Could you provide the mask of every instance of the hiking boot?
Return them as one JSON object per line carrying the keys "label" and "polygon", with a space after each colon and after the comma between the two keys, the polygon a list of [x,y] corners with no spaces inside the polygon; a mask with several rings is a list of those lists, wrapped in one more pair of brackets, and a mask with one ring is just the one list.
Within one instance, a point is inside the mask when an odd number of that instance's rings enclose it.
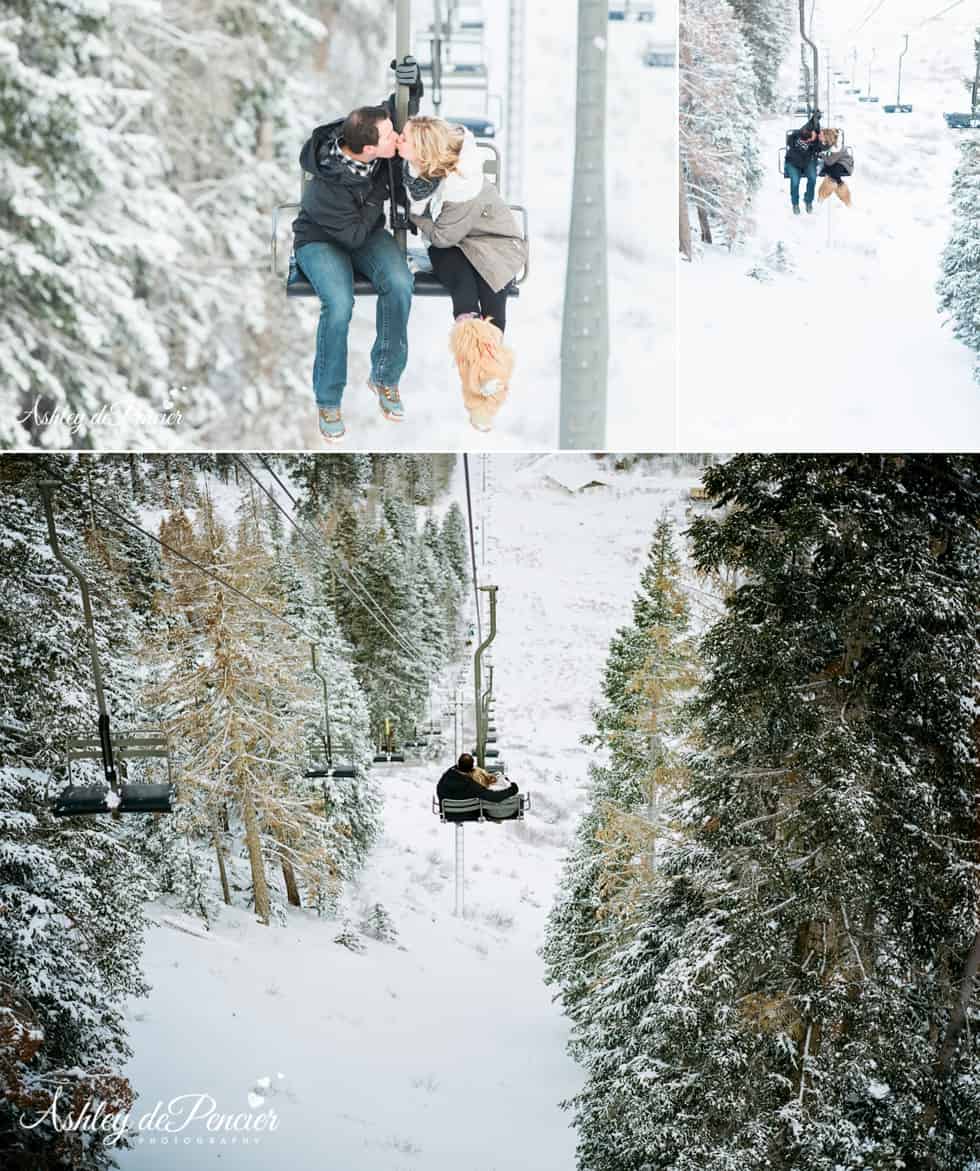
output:
{"label": "hiking boot", "polygon": [[322,436],[329,442],[338,442],[345,434],[345,427],[342,420],[340,408],[319,407],[318,412],[319,428]]}
{"label": "hiking boot", "polygon": [[807,214],[813,214],[813,202],[806,202],[805,207]]}
{"label": "hiking boot", "polygon": [[792,211],[794,215],[799,216],[801,212],[799,205],[793,205]]}
{"label": "hiking boot", "polygon": [[399,390],[397,386],[388,386],[368,379],[368,386],[376,396],[380,410],[385,417],[392,421],[402,421],[405,416],[405,411],[399,395]]}

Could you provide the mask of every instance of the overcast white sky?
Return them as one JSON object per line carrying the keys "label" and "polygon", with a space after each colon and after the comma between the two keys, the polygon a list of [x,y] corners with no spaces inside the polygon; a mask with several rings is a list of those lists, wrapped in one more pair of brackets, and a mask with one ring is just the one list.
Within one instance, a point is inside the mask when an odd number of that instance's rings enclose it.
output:
{"label": "overcast white sky", "polygon": [[[896,44],[901,47],[904,32],[926,45],[955,41],[970,28],[980,24],[980,0],[924,0],[816,0],[815,28],[819,29],[822,37],[839,47],[856,44],[862,51],[873,43],[880,53]],[[967,41],[963,51],[969,53],[973,46]],[[808,11],[812,0],[807,0]],[[939,16],[948,7],[947,14]]]}

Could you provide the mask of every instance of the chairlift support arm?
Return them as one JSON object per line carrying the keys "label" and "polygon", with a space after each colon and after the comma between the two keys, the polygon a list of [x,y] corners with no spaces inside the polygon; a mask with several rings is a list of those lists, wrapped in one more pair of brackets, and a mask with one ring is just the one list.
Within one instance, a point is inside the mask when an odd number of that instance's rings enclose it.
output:
{"label": "chairlift support arm", "polygon": [[905,34],[905,45],[899,56],[897,94],[896,105],[901,107],[901,91],[902,69],[902,61],[908,50],[909,44],[909,33]]}
{"label": "chairlift support arm", "polygon": [[813,62],[812,71],[812,86],[813,114],[819,114],[819,57],[817,45],[811,38],[806,27],[806,15],[805,10],[806,0],[799,0],[800,31],[802,40],[811,50]]}
{"label": "chairlift support arm", "polygon": [[98,724],[104,771],[107,781],[115,792],[119,787],[113,756],[108,714],[105,700],[102,671],[97,646],[88,583],[80,568],[71,561],[61,550],[57,535],[53,512],[53,494],[58,485],[58,481],[44,480],[40,485],[47,526],[49,542],[53,555],[78,581],[82,597],[83,611],[92,666],[99,713]]}
{"label": "chairlift support arm", "polygon": [[[489,594],[490,622],[488,636],[477,648],[474,658],[475,704],[477,740],[477,763],[481,769],[485,766],[486,730],[487,723],[482,686],[482,659],[484,653],[494,640],[496,635],[496,609],[498,586],[493,585],[479,587],[481,591]],[[487,692],[487,705],[491,693]]]}
{"label": "chairlift support arm", "polygon": [[326,677],[319,668],[316,645],[311,644],[311,655],[314,674],[321,680],[323,691],[324,713],[323,730],[324,744],[328,768],[333,768],[332,751],[332,744],[329,711],[329,704],[328,681]]}

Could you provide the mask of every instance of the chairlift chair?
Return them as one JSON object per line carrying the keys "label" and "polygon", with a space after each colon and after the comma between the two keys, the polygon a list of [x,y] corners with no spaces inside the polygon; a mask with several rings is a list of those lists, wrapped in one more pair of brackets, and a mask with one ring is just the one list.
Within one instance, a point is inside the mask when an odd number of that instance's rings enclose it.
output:
{"label": "chairlift chair", "polygon": [[[88,583],[80,568],[62,553],[54,520],[53,497],[59,481],[45,480],[40,485],[49,543],[53,556],[79,583],[98,711],[97,736],[75,736],[68,739],[66,745],[67,785],[53,801],[54,816],[77,816],[104,813],[171,813],[175,795],[170,744],[166,732],[159,728],[144,728],[113,733],[105,700],[101,663],[98,651]],[[134,761],[162,761],[166,767],[166,781],[162,783],[134,782],[126,776],[128,765]],[[98,763],[102,768],[104,783],[96,785],[79,784],[76,767],[83,762]],[[117,759],[123,770],[122,778],[117,767]]]}
{"label": "chairlift chair", "polygon": [[[414,296],[449,296],[450,292],[438,279],[434,273],[425,247],[419,243],[408,249],[407,261],[414,274]],[[291,241],[287,270],[285,274],[285,292],[287,297],[316,297],[316,291],[296,262],[295,252]],[[301,202],[278,204],[272,211],[271,270],[276,279],[282,279],[279,262],[279,223],[280,213],[287,210],[299,210]],[[483,165],[484,175],[500,190],[500,153],[493,144],[484,140],[478,140],[477,145],[485,154]],[[355,272],[354,291],[357,296],[375,296],[377,291],[368,279]],[[530,266],[527,262],[522,271],[507,286],[507,297],[519,297],[519,288],[527,279]],[[528,213],[525,207],[514,204],[509,207],[520,218],[521,234],[525,242],[529,241]],[[303,186],[313,178],[304,171],[302,181]]]}
{"label": "chairlift chair", "polygon": [[[68,739],[66,749],[68,784],[54,800],[51,811],[58,817],[100,814],[171,813],[176,795],[169,738],[163,729],[147,728],[121,732],[110,732],[108,718],[103,722],[100,717],[100,735],[96,737],[76,736]],[[115,763],[127,764],[136,761],[156,760],[165,763],[167,780],[161,783],[119,781]],[[78,767],[82,762],[99,763],[103,768],[106,783],[99,785],[79,784]]]}
{"label": "chairlift chair", "polygon": [[909,113],[913,112],[913,108],[911,104],[902,103],[901,98],[902,60],[908,51],[909,39],[908,34],[905,34],[905,45],[902,52],[899,56],[898,71],[898,78],[896,102],[893,104],[886,104],[882,108],[885,113]]}
{"label": "chairlift chair", "polygon": [[[786,178],[785,167],[785,155],[791,139],[798,131],[794,129],[786,132],[786,146],[779,148],[777,155],[777,168],[781,177]],[[846,145],[846,134],[838,119],[838,124],[833,128],[838,130],[839,134],[839,140],[837,149],[843,150]],[[691,492],[692,499],[703,499],[694,495],[693,488]]]}
{"label": "chairlift chair", "polygon": [[980,114],[976,113],[945,113],[944,118],[949,129],[975,129],[980,128]]}
{"label": "chairlift chair", "polygon": [[432,797],[432,811],[445,823],[453,823],[514,820],[523,820],[527,811],[531,808],[531,797],[529,793],[517,793],[498,802],[486,801],[477,797],[467,798],[444,798]]}

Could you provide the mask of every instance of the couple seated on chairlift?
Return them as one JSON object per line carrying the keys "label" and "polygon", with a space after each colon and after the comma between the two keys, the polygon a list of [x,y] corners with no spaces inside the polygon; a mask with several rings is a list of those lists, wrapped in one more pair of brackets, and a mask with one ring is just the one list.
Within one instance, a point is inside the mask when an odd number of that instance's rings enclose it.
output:
{"label": "couple seated on chairlift", "polygon": [[[457,765],[447,770],[440,779],[437,786],[437,796],[439,800],[477,798],[484,802],[496,803],[504,801],[518,793],[518,786],[512,782],[501,788],[493,788],[496,777],[475,765],[474,756],[465,752],[459,758]],[[493,815],[488,815],[490,820],[494,820]]]}
{"label": "couple seated on chairlift", "polygon": [[[376,329],[368,385],[386,419],[398,422],[406,417],[399,384],[408,359],[407,328],[413,293],[413,278],[402,253],[385,225],[384,204],[392,198],[429,244],[428,253],[436,277],[450,291],[454,321],[449,343],[461,378],[464,404],[475,429],[487,431],[508,393],[514,354],[503,344],[508,286],[527,261],[527,246],[511,212],[493,184],[485,178],[480,151],[470,131],[433,117],[411,116],[400,134],[393,128],[391,98],[387,105],[359,107],[344,118],[317,127],[302,149],[299,162],[313,180],[304,184],[301,209],[293,224],[295,261],[315,289],[321,303],[312,380],[321,433],[329,442],[343,438],[342,400],[347,378],[347,342],[354,301],[354,274],[364,274],[377,291]],[[399,84],[410,86],[410,113],[417,111],[422,88],[417,62],[407,57],[395,69]]]}
{"label": "couple seated on chairlift", "polygon": [[[851,193],[845,179],[853,174],[854,164],[852,153],[848,147],[840,146],[840,131],[834,128],[820,129],[820,111],[816,111],[802,128],[791,133],[788,139],[784,165],[784,176],[790,179],[790,194],[793,214],[800,215],[800,183],[804,176],[807,182],[804,198],[807,213],[812,213],[815,192],[821,203],[835,193],[846,206],[851,207]],[[822,179],[819,192],[816,192],[817,165],[819,160]]]}

